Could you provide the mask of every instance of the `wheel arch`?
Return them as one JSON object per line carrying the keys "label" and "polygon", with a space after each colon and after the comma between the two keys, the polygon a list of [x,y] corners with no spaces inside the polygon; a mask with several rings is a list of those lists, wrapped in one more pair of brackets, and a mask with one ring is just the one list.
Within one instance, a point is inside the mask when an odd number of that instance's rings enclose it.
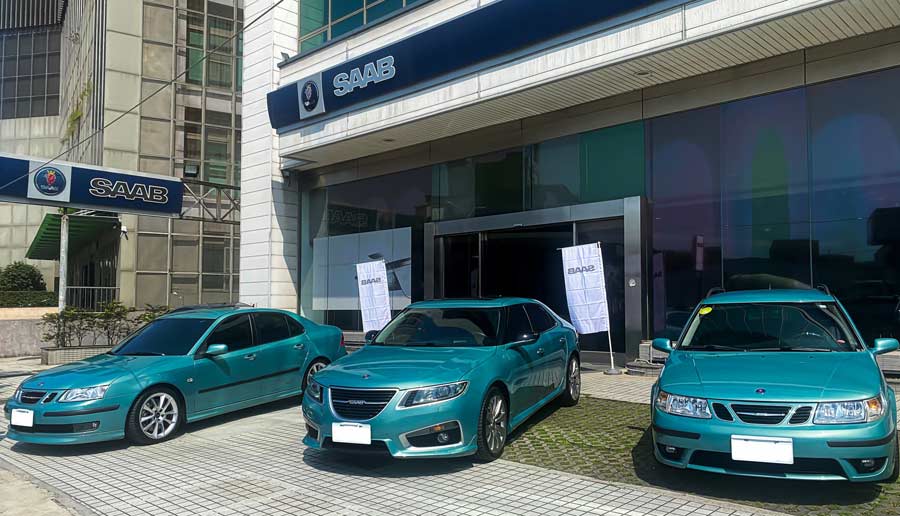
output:
{"label": "wheel arch", "polygon": [[163,387],[172,390],[176,395],[183,411],[186,419],[188,414],[187,400],[182,390],[172,383],[164,382],[157,382],[143,388],[135,397],[130,409],[132,409],[138,401],[145,393],[154,388]]}

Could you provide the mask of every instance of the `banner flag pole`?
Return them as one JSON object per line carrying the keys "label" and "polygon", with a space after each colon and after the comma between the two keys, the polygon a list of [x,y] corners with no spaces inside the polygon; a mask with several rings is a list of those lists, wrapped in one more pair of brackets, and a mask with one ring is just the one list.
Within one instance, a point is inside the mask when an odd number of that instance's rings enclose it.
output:
{"label": "banner flag pole", "polygon": [[[610,323],[607,329],[608,343],[609,347],[610,363],[610,368],[603,373],[606,375],[618,375],[622,374],[622,371],[616,368],[614,355],[612,347],[613,347],[611,337],[611,328],[612,324]],[[600,256],[601,264],[603,263],[602,251],[601,242],[597,242],[598,252]],[[607,300],[607,307],[608,305],[608,298]],[[605,266],[604,269],[605,272]]]}

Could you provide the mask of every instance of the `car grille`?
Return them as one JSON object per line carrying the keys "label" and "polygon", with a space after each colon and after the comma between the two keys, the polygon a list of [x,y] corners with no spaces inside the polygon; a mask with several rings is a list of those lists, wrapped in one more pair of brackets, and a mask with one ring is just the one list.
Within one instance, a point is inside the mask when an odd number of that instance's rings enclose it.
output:
{"label": "car grille", "polygon": [[366,420],[374,418],[383,410],[397,392],[393,389],[353,389],[331,388],[330,393],[332,408],[337,415],[343,418],[353,420]]}
{"label": "car grille", "polygon": [[791,410],[791,406],[767,405],[754,405],[732,404],[731,407],[738,418],[743,422],[752,424],[775,425],[782,422]]}
{"label": "car grille", "polygon": [[719,419],[726,421],[733,421],[733,418],[728,410],[723,403],[714,403],[713,408],[716,415]]}
{"label": "car grille", "polygon": [[46,395],[46,391],[22,390],[20,394],[19,401],[24,404],[36,404]]}
{"label": "car grille", "polygon": [[794,413],[790,418],[789,423],[794,425],[806,423],[809,419],[812,411],[812,407],[808,406],[801,406],[796,409]]}

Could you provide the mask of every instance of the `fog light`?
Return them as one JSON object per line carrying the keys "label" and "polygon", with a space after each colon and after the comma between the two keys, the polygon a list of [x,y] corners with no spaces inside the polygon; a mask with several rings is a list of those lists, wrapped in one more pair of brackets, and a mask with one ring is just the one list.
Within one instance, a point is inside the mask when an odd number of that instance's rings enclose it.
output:
{"label": "fog light", "polygon": [[446,444],[448,443],[450,438],[447,432],[440,432],[437,436],[437,441],[441,444]]}
{"label": "fog light", "polygon": [[862,459],[860,462],[861,466],[867,469],[872,469],[875,465],[875,460],[873,459]]}
{"label": "fog light", "polygon": [[665,446],[665,452],[668,454],[672,455],[676,454],[678,450],[676,447],[672,446]]}

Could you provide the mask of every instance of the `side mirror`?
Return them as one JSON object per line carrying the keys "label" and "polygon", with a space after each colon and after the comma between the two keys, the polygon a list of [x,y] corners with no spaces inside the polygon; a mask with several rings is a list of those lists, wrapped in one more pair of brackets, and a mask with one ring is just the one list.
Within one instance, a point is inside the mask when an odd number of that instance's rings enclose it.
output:
{"label": "side mirror", "polygon": [[204,356],[217,356],[222,355],[228,352],[228,346],[225,344],[213,344],[209,345],[204,354]]}
{"label": "side mirror", "polygon": [[653,349],[668,354],[672,352],[674,348],[670,339],[662,338],[657,338],[652,341],[652,345]]}
{"label": "side mirror", "polygon": [[364,337],[365,343],[367,345],[373,342],[380,331],[376,330],[371,330],[367,332],[366,332]]}
{"label": "side mirror", "polygon": [[874,355],[878,355],[887,353],[895,351],[900,349],[900,343],[897,339],[889,338],[880,338],[874,340],[874,345],[871,349]]}

